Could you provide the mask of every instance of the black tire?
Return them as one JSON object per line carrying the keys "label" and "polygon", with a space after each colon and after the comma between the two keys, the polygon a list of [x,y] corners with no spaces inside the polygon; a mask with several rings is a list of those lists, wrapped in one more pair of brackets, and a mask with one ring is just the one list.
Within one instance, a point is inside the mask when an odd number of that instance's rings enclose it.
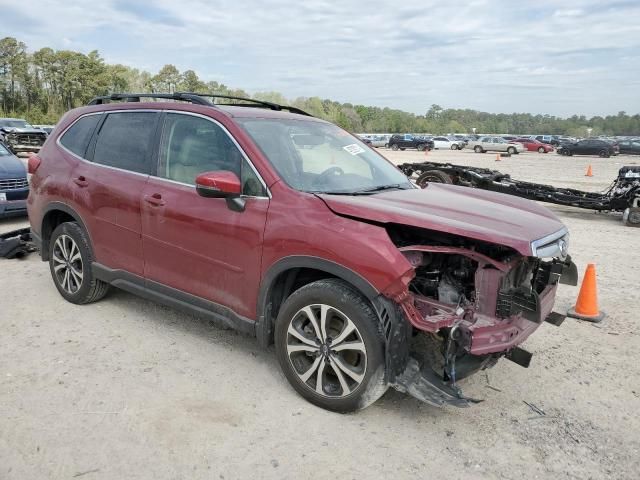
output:
{"label": "black tire", "polygon": [[[65,222],[57,226],[51,236],[49,243],[49,264],[53,281],[61,296],[71,303],[78,304],[85,304],[97,301],[104,297],[108,291],[109,284],[97,279],[93,275],[91,265],[94,259],[87,233],[76,222]],[[65,260],[65,253],[60,248],[64,244],[73,246],[69,249],[68,262],[62,262],[58,260]],[[74,254],[73,244],[80,255]],[[68,275],[68,281],[64,281],[65,275]],[[80,277],[74,272],[80,272]],[[77,256],[78,260],[72,260]],[[67,289],[62,285],[68,285]]]}
{"label": "black tire", "polygon": [[[287,298],[279,311],[275,327],[275,348],[278,361],[285,376],[294,389],[309,402],[324,409],[342,413],[351,412],[365,408],[382,396],[388,388],[384,355],[384,338],[380,322],[368,300],[347,283],[338,279],[327,279],[314,282],[302,287]],[[334,313],[340,314],[356,327],[357,342],[364,343],[364,353],[355,353],[355,357],[364,355],[364,361],[359,359],[361,381],[345,392],[337,374],[337,360],[344,365],[351,363],[345,359],[345,352],[332,351],[331,336],[337,332],[336,341],[340,336],[340,332],[331,328],[332,319],[328,320],[327,345],[316,337],[315,343],[318,347],[316,353],[304,352],[289,352],[289,348],[306,344],[295,343],[299,337],[291,334],[290,326],[295,329],[298,335],[302,334],[308,341],[313,340],[307,335],[315,336],[311,327],[311,322],[307,322],[304,331],[294,325],[302,319],[309,318],[306,314],[299,316],[308,308],[314,308],[324,304],[332,309]],[[305,381],[302,377],[311,372],[316,362],[320,362],[321,367],[317,367]],[[318,383],[317,371],[321,372],[321,393],[317,391]],[[353,382],[358,382],[342,372],[341,377]],[[346,339],[353,338],[349,335],[341,340],[347,344]]]}
{"label": "black tire", "polygon": [[424,189],[428,182],[429,183],[434,183],[453,184],[453,181],[450,175],[442,171],[438,170],[430,170],[422,173],[416,180],[416,184]]}
{"label": "black tire", "polygon": [[452,150],[458,150],[459,148],[457,144],[452,144],[450,148]]}
{"label": "black tire", "polygon": [[390,148],[392,149],[390,150],[397,151],[399,148],[400,147],[396,144],[392,144]]}
{"label": "black tire", "polygon": [[610,153],[606,150],[605,151],[604,149],[599,152],[599,156],[602,158],[608,158],[610,157]]}
{"label": "black tire", "polygon": [[507,152],[507,153],[512,154],[512,155],[517,153],[517,152],[516,148],[512,147],[508,147]]}
{"label": "black tire", "polygon": [[427,145],[425,144],[418,144],[417,146],[417,150],[420,151],[425,151],[427,149]]}
{"label": "black tire", "polygon": [[401,151],[405,151],[405,148],[401,147],[400,148]]}
{"label": "black tire", "polygon": [[546,153],[546,151],[544,147],[539,147],[538,149],[538,153]]}
{"label": "black tire", "polygon": [[474,152],[477,153],[484,153],[484,151],[482,147],[478,145],[474,147]]}

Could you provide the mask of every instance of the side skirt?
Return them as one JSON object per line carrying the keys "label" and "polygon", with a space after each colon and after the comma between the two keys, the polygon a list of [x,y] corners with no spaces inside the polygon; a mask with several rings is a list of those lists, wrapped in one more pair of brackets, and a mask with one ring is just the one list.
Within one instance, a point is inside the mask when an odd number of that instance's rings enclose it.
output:
{"label": "side skirt", "polygon": [[114,270],[94,262],[92,266],[92,272],[95,277],[112,285],[149,300],[160,303],[184,312],[205,317],[218,324],[222,324],[252,336],[256,336],[256,322],[247,318],[238,315],[227,307],[173,288],[141,277],[122,270]]}

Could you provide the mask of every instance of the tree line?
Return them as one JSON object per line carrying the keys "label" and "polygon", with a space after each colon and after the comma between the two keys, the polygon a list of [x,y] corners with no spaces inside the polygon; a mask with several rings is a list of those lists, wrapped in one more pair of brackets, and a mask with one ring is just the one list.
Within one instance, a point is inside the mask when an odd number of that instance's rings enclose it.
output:
{"label": "tree line", "polygon": [[[248,98],[249,94],[241,89],[235,89],[214,81],[203,81],[193,69],[181,72],[172,64],[165,65],[156,74],[119,64],[107,64],[96,50],[86,54],[69,50],[56,50],[46,47],[30,53],[25,43],[11,37],[0,39],[0,116],[22,117],[35,124],[55,124],[65,111],[86,104],[92,97],[117,92],[144,92],[151,93],[185,91],[229,95]],[[422,116],[396,109],[343,103],[317,97],[303,97],[288,99],[278,92],[258,92],[250,97],[297,107],[315,116],[331,121],[352,132],[381,133],[472,133],[473,129],[479,133],[529,133],[566,135],[584,137],[590,127],[592,135],[640,135],[640,114],[630,115],[621,111],[616,115],[587,117],[575,115],[569,118],[527,113],[497,114],[467,109],[445,109],[433,103]]]}

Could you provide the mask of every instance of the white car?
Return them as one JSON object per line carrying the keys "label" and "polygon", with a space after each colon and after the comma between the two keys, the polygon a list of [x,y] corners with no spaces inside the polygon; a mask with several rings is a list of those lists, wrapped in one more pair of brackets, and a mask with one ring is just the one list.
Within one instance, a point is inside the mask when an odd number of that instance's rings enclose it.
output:
{"label": "white car", "polygon": [[452,140],[446,137],[440,136],[432,139],[434,143],[434,149],[440,149],[461,150],[464,146],[464,141]]}

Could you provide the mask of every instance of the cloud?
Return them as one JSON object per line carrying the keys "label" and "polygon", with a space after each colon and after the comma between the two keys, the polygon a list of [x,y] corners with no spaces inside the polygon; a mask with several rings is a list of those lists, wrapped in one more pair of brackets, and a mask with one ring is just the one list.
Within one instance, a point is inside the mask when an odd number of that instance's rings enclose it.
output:
{"label": "cloud", "polygon": [[332,2],[327,0],[246,0],[242,2],[223,0],[153,0],[141,5],[121,0],[105,0],[89,5],[81,0],[24,0],[4,9],[0,22],[1,32],[26,42],[32,50],[43,47],[99,50],[106,60],[157,72],[165,63],[173,63],[181,70],[192,69],[207,80],[214,80],[250,91],[276,90],[288,97],[317,96],[353,103],[374,104],[424,113],[433,102],[448,107],[466,107],[495,112],[525,111],[561,115],[614,113],[620,110],[640,112],[640,96],[636,94],[640,67],[636,54],[640,49],[640,1],[564,0],[560,9],[554,0],[515,2],[504,0],[478,0],[457,5],[430,0],[407,0],[393,4],[381,0]]}

